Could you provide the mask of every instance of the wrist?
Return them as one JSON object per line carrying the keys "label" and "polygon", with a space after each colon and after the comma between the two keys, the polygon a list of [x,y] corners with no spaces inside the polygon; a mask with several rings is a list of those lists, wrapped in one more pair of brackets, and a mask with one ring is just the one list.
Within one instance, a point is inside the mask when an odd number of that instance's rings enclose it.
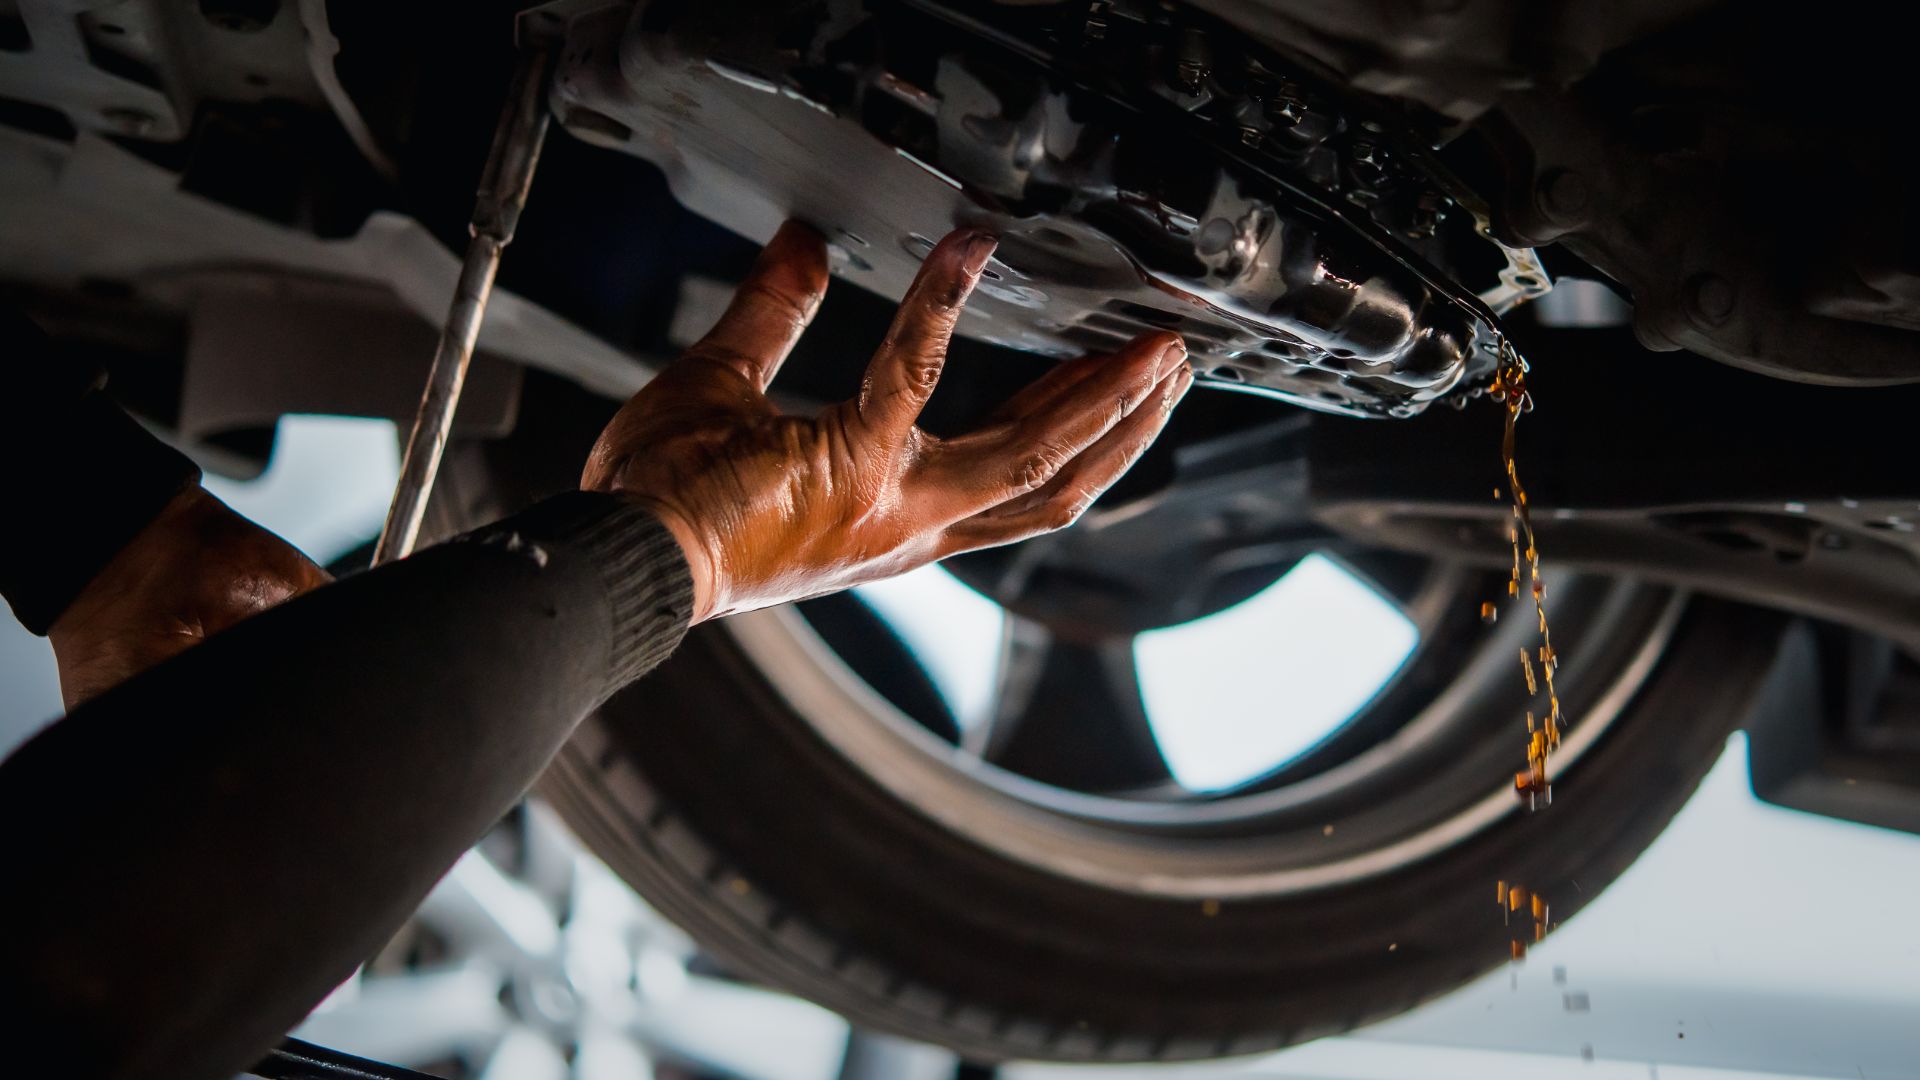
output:
{"label": "wrist", "polygon": [[663,500],[619,489],[617,485],[607,492],[648,511],[664,526],[679,546],[688,566],[692,589],[692,614],[689,625],[697,625],[713,617],[716,603],[718,562],[709,549],[701,532],[693,527],[685,515]]}

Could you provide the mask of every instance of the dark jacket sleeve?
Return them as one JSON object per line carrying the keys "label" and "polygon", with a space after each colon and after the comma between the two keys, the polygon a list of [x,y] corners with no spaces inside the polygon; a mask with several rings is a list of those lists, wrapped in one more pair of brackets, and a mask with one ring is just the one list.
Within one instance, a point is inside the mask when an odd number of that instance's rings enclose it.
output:
{"label": "dark jacket sleeve", "polygon": [[318,590],[233,628],[82,706],[0,764],[0,819],[11,823],[0,909],[0,1026],[8,1026],[7,1057],[22,1075],[164,1078],[231,1077],[257,1058],[400,925],[454,860],[519,798],[587,711],[669,654],[690,621],[691,585],[681,549],[652,515],[610,495],[571,494],[405,560]]}
{"label": "dark jacket sleeve", "polygon": [[5,527],[0,529],[0,590],[18,618],[29,630],[43,635],[82,588],[184,488],[198,481],[200,473],[190,460],[153,437],[115,405],[102,390],[104,379],[96,368],[57,351],[33,322],[0,304],[0,354],[9,369],[0,381],[0,459],[9,471]]}

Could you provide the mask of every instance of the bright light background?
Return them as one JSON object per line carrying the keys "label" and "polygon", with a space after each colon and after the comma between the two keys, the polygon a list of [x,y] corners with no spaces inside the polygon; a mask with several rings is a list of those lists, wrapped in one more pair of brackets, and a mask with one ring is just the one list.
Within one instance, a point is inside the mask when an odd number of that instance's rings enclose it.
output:
{"label": "bright light background", "polygon": [[287,416],[278,425],[272,461],[261,477],[243,483],[208,474],[203,486],[241,514],[273,530],[323,566],[379,534],[399,470],[399,446],[396,425],[389,420],[325,416]]}
{"label": "bright light background", "polygon": [[[240,513],[281,536],[323,566],[378,534],[399,468],[399,446],[396,427],[390,420],[297,415],[284,417],[278,424],[272,459],[262,476],[245,483],[207,474],[203,486]],[[51,648],[8,616],[0,619],[0,755],[8,752],[63,711]]]}
{"label": "bright light background", "polygon": [[1530,951],[1529,958],[1391,1021],[1251,1061],[1143,1069],[1021,1067],[1005,1080],[1105,1080],[1137,1075],[1274,1080],[1786,1080],[1803,1077],[1894,1080],[1920,1078],[1920,856],[1920,837],[1845,823],[1763,804],[1750,793],[1744,736],[1736,736],[1699,791],[1646,853],[1591,905]]}
{"label": "bright light background", "polygon": [[918,569],[889,580],[856,588],[854,592],[885,620],[918,659],[963,730],[985,721],[992,704],[996,671],[1006,619],[1001,608],[936,565]]}
{"label": "bright light background", "polygon": [[[1308,556],[1262,592],[1210,617],[1139,635],[1135,655],[1150,723],[1175,781],[1193,790],[1218,790],[1258,777],[1314,746],[1372,699],[1411,654],[1419,634],[1400,610],[1336,562],[1318,554]],[[890,624],[920,661],[964,729],[984,720],[991,706],[1005,616],[996,605],[936,565],[854,591]]]}
{"label": "bright light background", "polygon": [[1198,621],[1141,634],[1134,647],[1152,728],[1175,779],[1195,791],[1222,788],[1258,777],[1316,745],[1367,704],[1410,656],[1419,637],[1415,626],[1400,610],[1336,562],[1318,554],[1304,558],[1275,583],[1244,602]]}
{"label": "bright light background", "polygon": [[[1603,896],[1533,951],[1525,965],[1496,973],[1396,1020],[1247,1063],[1133,1069],[1021,1067],[1009,1080],[1136,1076],[1235,1076],[1301,1080],[1752,1080],[1765,1076],[1920,1080],[1920,839],[1762,805],[1748,790],[1744,742],[1737,737],[1704,786],[1652,848]],[[1258,720],[1295,704],[1311,675],[1348,686],[1317,708],[1334,723],[1392,670],[1381,642],[1409,649],[1412,631],[1368,611],[1380,602],[1328,560],[1309,560],[1280,584],[1227,612],[1142,646],[1140,657],[1162,716],[1159,731],[1193,779],[1224,775],[1252,759],[1291,754],[1316,736],[1304,710],[1288,713],[1277,734],[1262,732]],[[254,485],[217,485],[223,497],[323,561],[369,538],[379,525],[398,461],[391,424],[298,417],[285,420],[273,467]],[[866,594],[916,648],[964,717],[985,708],[999,636],[999,610],[935,568]],[[1240,626],[1251,637],[1277,644],[1296,632],[1270,624],[1279,610],[1320,610],[1318,636],[1370,644],[1365,648],[1292,644],[1303,658],[1288,684],[1278,676],[1221,681],[1222,652],[1198,671],[1174,646],[1180,634],[1206,635]],[[0,752],[10,748],[59,711],[50,651],[8,619],[0,621]],[[1276,673],[1276,656],[1263,653],[1254,674]],[[1181,703],[1188,696],[1214,695],[1205,711]],[[1329,624],[1326,604],[1351,606]],[[1204,711],[1239,717],[1215,722]]]}

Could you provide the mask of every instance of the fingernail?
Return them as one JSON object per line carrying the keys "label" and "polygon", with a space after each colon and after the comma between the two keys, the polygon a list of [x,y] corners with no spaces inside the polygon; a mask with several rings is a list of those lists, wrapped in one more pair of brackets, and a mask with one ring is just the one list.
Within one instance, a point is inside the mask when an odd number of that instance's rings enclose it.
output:
{"label": "fingernail", "polygon": [[1164,378],[1184,364],[1189,354],[1183,340],[1176,339],[1171,345],[1167,346],[1160,356],[1155,366],[1156,378]]}
{"label": "fingernail", "polygon": [[976,234],[966,245],[963,268],[968,275],[979,275],[998,246],[998,238],[992,234],[982,232]]}
{"label": "fingernail", "polygon": [[1177,376],[1175,385],[1165,400],[1164,406],[1166,411],[1171,411],[1186,395],[1194,383],[1193,372],[1189,369]]}

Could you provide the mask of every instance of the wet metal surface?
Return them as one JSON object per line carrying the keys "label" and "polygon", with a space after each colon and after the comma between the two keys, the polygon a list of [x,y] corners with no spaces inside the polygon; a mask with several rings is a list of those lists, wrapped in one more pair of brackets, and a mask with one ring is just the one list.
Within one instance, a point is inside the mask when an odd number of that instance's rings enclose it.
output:
{"label": "wet metal surface", "polygon": [[958,224],[994,229],[1003,241],[959,328],[975,338],[1060,357],[1107,350],[1148,329],[1173,329],[1187,338],[1200,379],[1350,415],[1405,416],[1491,377],[1496,337],[1491,310],[1429,262],[1468,247],[1489,260],[1500,256],[1456,206],[1390,139],[1249,55],[1165,65],[1164,26],[1142,24],[1042,53],[1029,24],[957,27],[938,14],[887,4],[821,23],[748,17],[736,4],[714,3],[664,13],[615,11],[574,24],[556,79],[555,110],[576,136],[658,162],[687,206],[761,240],[794,215],[830,236],[836,273],[884,295],[900,295],[934,240]]}

